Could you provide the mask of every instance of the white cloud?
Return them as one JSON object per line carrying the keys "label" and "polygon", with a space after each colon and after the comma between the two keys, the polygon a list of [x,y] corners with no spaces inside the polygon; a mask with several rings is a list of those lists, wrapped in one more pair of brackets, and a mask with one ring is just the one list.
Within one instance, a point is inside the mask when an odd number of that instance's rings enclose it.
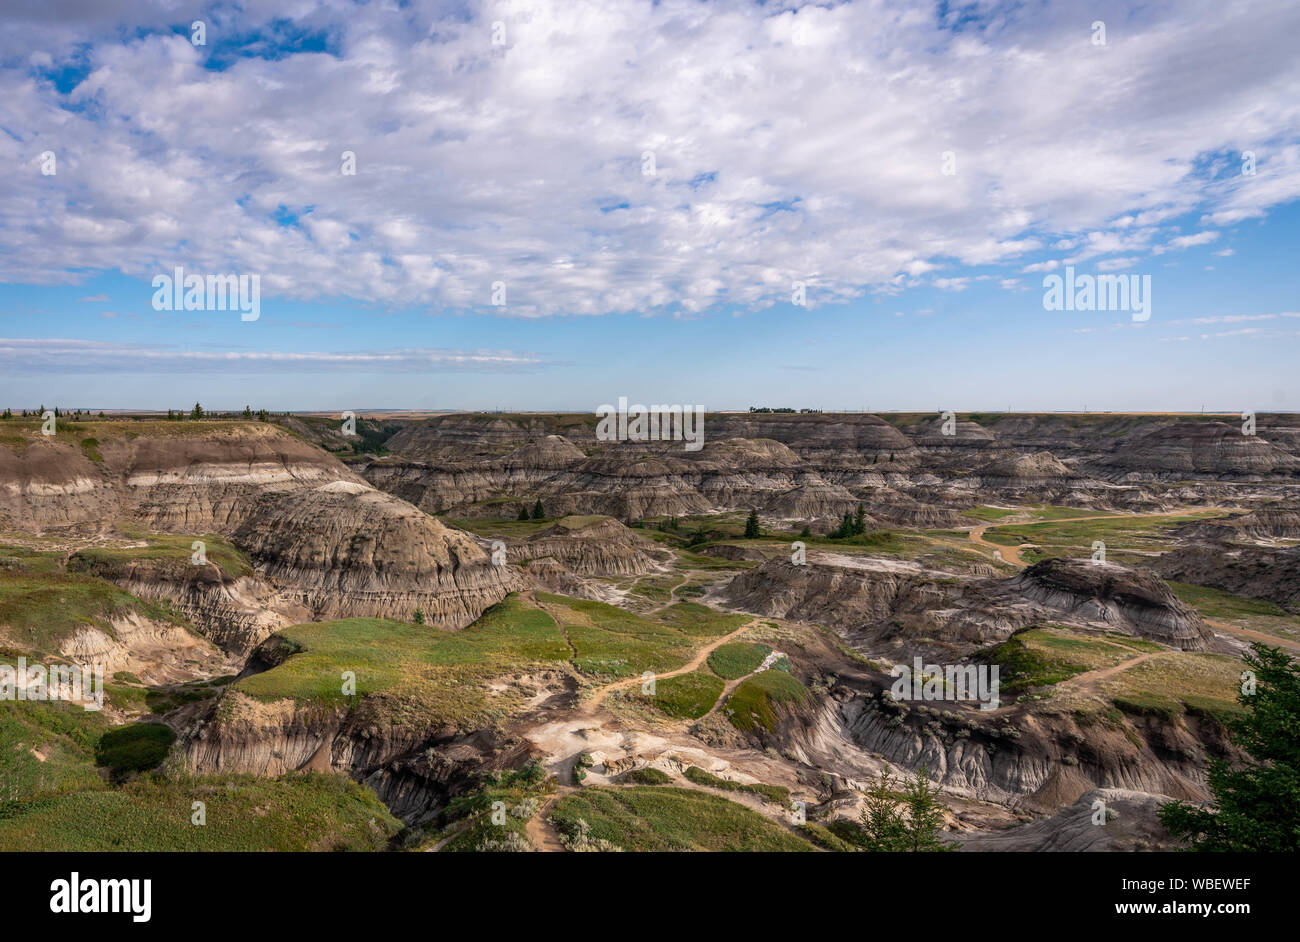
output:
{"label": "white cloud", "polygon": [[1210,243],[1218,239],[1220,232],[1212,230],[1207,230],[1192,235],[1175,237],[1162,246],[1154,248],[1154,254],[1161,254],[1166,251],[1179,250],[1191,247]]}
{"label": "white cloud", "polygon": [[554,362],[535,355],[485,350],[470,351],[420,348],[361,351],[278,351],[177,349],[168,346],[71,339],[0,338],[0,365],[10,371],[130,372],[183,372],[211,370],[226,372],[272,371],[278,373],[315,372],[491,372],[528,371],[550,366]]}
{"label": "white cloud", "polygon": [[[808,281],[810,305],[902,290],[936,267],[1009,263],[1048,245],[1084,258],[1181,247],[1167,221],[1189,211],[1220,227],[1300,196],[1300,149],[1293,103],[1300,70],[1290,39],[1300,31],[1300,6],[1209,0],[1135,8],[1109,48],[1093,47],[1071,2],[1007,8],[954,29],[927,4],[904,7],[871,0],[827,6],[696,0],[471,0],[464,4],[294,0],[293,21],[330,35],[330,52],[239,59],[223,71],[204,68],[220,44],[197,49],[169,30],[184,20],[171,0],[104,0],[51,12],[36,4],[8,16],[0,47],[0,157],[12,168],[0,208],[0,280],[67,283],[86,271],[119,269],[143,280],[178,263],[195,271],[260,273],[266,296],[365,299],[380,308],[483,309],[516,316],[675,309],[689,315],[726,301],[746,308],[788,301],[792,281]],[[208,34],[249,34],[283,15],[282,2],[248,0],[212,10]],[[1238,154],[1245,140],[1259,153],[1257,175],[1209,177],[1200,171],[1207,155]],[[65,98],[38,69],[58,69],[84,54],[89,73]],[[41,176],[38,155],[48,149],[58,154],[58,175]],[[507,307],[488,307],[495,280],[507,285]],[[357,176],[340,174],[342,152],[356,153]],[[506,23],[507,46],[491,45],[493,20]],[[941,173],[941,153],[955,151],[957,174]],[[656,173],[641,173],[645,151],[653,152]]]}

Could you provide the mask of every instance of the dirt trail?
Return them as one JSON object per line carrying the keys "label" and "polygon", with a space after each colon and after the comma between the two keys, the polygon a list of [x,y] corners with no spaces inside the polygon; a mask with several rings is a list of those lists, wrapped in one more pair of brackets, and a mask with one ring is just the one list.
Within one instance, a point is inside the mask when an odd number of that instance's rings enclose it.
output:
{"label": "dirt trail", "polygon": [[1062,681],[1056,685],[1057,691],[1067,691],[1073,693],[1091,693],[1104,681],[1147,660],[1161,652],[1147,652],[1139,655],[1109,667],[1088,671]]}
{"label": "dirt trail", "polygon": [[1214,619],[1207,618],[1203,616],[1203,620],[1211,627],[1222,630],[1246,639],[1260,641],[1270,645],[1283,647],[1300,653],[1300,644],[1277,636],[1237,627],[1229,623]]}
{"label": "dirt trail", "polygon": [[1203,512],[1216,511],[1238,512],[1244,508],[1213,506],[1186,508],[1166,512],[1135,514],[1100,514],[1035,521],[1022,521],[1014,523],[989,523],[974,528],[969,534],[970,541],[1000,552],[1003,560],[1022,568],[1027,565],[1021,557],[1020,548],[1033,545],[1029,543],[1018,546],[1006,546],[984,539],[984,535],[987,530],[1007,526],[1026,526],[1065,523],[1109,519],[1142,519],[1177,516]]}
{"label": "dirt trail", "polygon": [[[1227,622],[1202,616],[1205,623],[1216,629],[1247,639],[1254,640],[1300,652],[1300,643],[1289,641],[1280,637],[1238,627]],[[1118,519],[1123,518],[1142,519],[1160,517],[1179,516],[1195,512],[1216,511],[1238,512],[1243,508],[1212,506],[1148,514],[1113,514],[1059,519],[1039,522],[1052,524],[1104,519]],[[971,542],[1001,551],[1003,559],[1021,568],[1027,566],[1020,554],[1020,547],[1003,546],[984,539],[985,530],[1002,526],[1026,526],[1025,522],[1012,524],[987,524],[974,528],[969,535]],[[1122,669],[1127,665],[1119,665],[1114,670]]]}
{"label": "dirt trail", "polygon": [[[691,672],[702,666],[709,655],[718,647],[732,640],[760,623],[763,619],[755,618],[744,625],[698,649],[694,657],[685,665],[673,670],[655,675],[655,680],[659,681]],[[636,686],[643,683],[641,676],[636,676],[611,683],[597,689],[593,695],[581,708],[582,713],[592,714],[597,710],[609,694],[615,690]]]}
{"label": "dirt trail", "polygon": [[970,531],[969,537],[971,542],[988,547],[1000,554],[1003,561],[1008,562],[1018,567],[1024,568],[1025,564],[1021,558],[1019,548],[1015,546],[1007,546],[986,540],[983,535],[992,525],[982,525]]}
{"label": "dirt trail", "polygon": [[555,793],[548,798],[528,821],[526,827],[526,835],[537,852],[564,852],[566,849],[554,825],[549,821],[548,816],[555,803],[561,798],[578,790],[570,786],[560,786]]}

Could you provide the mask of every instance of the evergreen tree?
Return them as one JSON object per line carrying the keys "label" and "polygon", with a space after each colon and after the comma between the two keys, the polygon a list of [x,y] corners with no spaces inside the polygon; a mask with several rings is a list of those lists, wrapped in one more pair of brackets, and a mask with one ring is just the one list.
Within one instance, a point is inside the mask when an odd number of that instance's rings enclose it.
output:
{"label": "evergreen tree", "polygon": [[867,792],[865,804],[860,816],[864,847],[870,851],[897,852],[934,852],[952,850],[952,846],[942,841],[939,835],[943,824],[942,808],[923,767],[903,782],[902,807],[898,801],[894,780],[887,765],[875,785]]}
{"label": "evergreen tree", "polygon": [[810,538],[812,534],[809,526],[805,525],[802,529],[799,535],[802,538]]}
{"label": "evergreen tree", "polygon": [[246,405],[243,414],[244,419],[248,420],[252,418],[252,411],[250,406]]}
{"label": "evergreen tree", "polygon": [[425,616],[423,610],[417,608],[414,613],[414,623],[417,625],[425,625]]}
{"label": "evergreen tree", "polygon": [[744,538],[751,539],[760,537],[761,533],[759,523],[759,519],[756,510],[752,509],[746,521],[744,533]]}
{"label": "evergreen tree", "polygon": [[257,416],[259,421],[268,422],[270,417],[268,412],[264,409],[259,409]]}
{"label": "evergreen tree", "polygon": [[196,420],[200,420],[204,418],[204,411],[200,404],[197,401],[191,413],[191,419]]}
{"label": "evergreen tree", "polygon": [[521,505],[519,513],[517,519],[519,521],[526,521],[530,519],[527,507],[522,505]]}
{"label": "evergreen tree", "polygon": [[542,503],[539,498],[535,503],[532,512],[532,519],[537,520],[543,520],[545,517]]}
{"label": "evergreen tree", "polygon": [[865,513],[863,504],[859,503],[856,508],[856,512],[853,523],[853,535],[859,535],[865,533]]}
{"label": "evergreen tree", "polygon": [[1253,694],[1244,682],[1237,698],[1245,713],[1228,722],[1232,741],[1250,756],[1250,761],[1236,769],[1217,759],[1209,765],[1208,784],[1213,797],[1210,808],[1202,809],[1176,801],[1161,806],[1158,817],[1170,833],[1189,841],[1190,850],[1220,852],[1294,852],[1300,849],[1300,709],[1300,669],[1281,649],[1256,642],[1242,660],[1255,675]]}
{"label": "evergreen tree", "polygon": [[866,793],[864,805],[860,813],[860,822],[863,833],[863,846],[869,851],[894,852],[903,850],[906,839],[906,827],[894,794],[894,780],[887,765],[878,780]]}

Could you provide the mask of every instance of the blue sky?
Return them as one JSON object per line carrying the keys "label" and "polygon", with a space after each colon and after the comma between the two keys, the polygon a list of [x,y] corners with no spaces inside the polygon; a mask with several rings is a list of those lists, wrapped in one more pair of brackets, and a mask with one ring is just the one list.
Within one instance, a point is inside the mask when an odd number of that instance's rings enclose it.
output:
{"label": "blue sky", "polygon": [[[143,4],[66,5],[62,19],[14,18],[0,44],[0,150],[19,171],[0,201],[0,405],[111,408],[349,408],[590,409],[619,397],[729,409],[758,404],[850,410],[1300,410],[1300,386],[1292,377],[1300,348],[1300,70],[1285,43],[1300,21],[1293,4],[1255,2],[1226,14],[1213,4],[1102,5],[1082,19],[1067,5],[942,5],[687,3],[410,4],[397,11],[333,0],[289,24],[262,3],[200,7],[209,45],[196,48],[172,13]],[[244,323],[234,311],[154,311],[151,279],[180,263],[190,272],[256,274],[261,280],[260,318]],[[1150,275],[1152,316],[1138,324],[1124,311],[1045,311],[1042,279],[1070,265],[1080,274]],[[507,285],[506,306],[488,303],[494,281]],[[807,306],[789,303],[794,281],[806,283]],[[339,171],[344,150],[356,155],[356,175]],[[1242,152],[1256,153],[1255,173],[1242,174]],[[1106,22],[1106,46],[1095,44],[1094,19]],[[40,172],[46,153],[56,155],[57,173]],[[493,45],[493,23],[504,23],[505,45]]]}

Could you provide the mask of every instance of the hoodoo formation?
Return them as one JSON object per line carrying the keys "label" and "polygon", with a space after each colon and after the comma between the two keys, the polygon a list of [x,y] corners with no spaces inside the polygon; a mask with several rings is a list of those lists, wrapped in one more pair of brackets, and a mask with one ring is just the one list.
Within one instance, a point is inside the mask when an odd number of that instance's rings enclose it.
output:
{"label": "hoodoo formation", "polygon": [[[308,415],[167,422],[132,417],[67,423],[53,438],[19,421],[0,449],[0,642],[27,657],[98,661],[110,671],[104,715],[115,730],[168,729],[152,775],[248,775],[289,788],[295,771],[338,775],[370,793],[417,847],[495,847],[453,808],[503,774],[572,789],[622,789],[653,780],[724,802],[787,835],[779,794],[807,802],[819,823],[789,840],[852,847],[865,792],[885,768],[926,769],[943,808],[946,838],[964,849],[1173,847],[1154,812],[1168,798],[1206,799],[1208,762],[1241,757],[1228,732],[1244,646],[1261,638],[1300,651],[1293,543],[1300,514],[1295,435],[1238,443],[1222,421],[1130,416],[993,416],[936,416],[812,414],[708,415],[708,445],[691,454],[674,442],[602,443],[584,414],[361,417],[357,437],[336,434],[340,420]],[[916,661],[950,671],[998,670],[997,703],[965,701],[935,687],[937,703],[897,701],[890,692],[898,667]],[[1091,794],[1108,795],[1138,818],[1105,838],[1078,832],[1075,808]],[[517,842],[568,847],[563,797],[521,822]]]}

